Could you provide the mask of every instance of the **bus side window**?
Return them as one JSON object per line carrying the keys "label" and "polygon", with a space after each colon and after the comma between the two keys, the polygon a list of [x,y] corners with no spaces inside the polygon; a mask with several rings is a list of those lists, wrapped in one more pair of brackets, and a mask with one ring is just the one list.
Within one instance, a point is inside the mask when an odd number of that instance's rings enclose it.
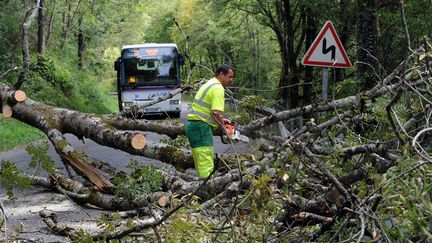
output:
{"label": "bus side window", "polygon": [[172,61],[169,69],[169,78],[176,78],[177,74],[176,71],[176,67],[175,69],[176,65],[174,60],[173,63]]}

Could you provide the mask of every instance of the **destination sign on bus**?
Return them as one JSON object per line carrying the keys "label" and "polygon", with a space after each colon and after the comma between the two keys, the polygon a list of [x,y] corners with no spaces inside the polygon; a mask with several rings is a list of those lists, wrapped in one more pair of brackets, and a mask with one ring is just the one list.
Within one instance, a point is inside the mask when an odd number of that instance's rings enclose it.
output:
{"label": "destination sign on bus", "polygon": [[146,55],[149,56],[155,56],[157,55],[159,50],[157,49],[145,49]]}

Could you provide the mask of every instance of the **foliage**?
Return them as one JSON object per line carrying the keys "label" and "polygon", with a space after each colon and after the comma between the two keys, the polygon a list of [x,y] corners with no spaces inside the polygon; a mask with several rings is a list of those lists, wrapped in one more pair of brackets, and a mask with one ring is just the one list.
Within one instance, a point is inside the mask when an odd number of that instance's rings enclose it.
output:
{"label": "foliage", "polygon": [[199,214],[188,214],[186,208],[182,208],[175,213],[171,216],[169,221],[166,223],[165,227],[161,228],[160,233],[163,238],[168,242],[211,242],[212,236],[211,232],[214,222],[211,220]]}
{"label": "foliage", "polygon": [[[28,93],[30,97],[41,102],[55,106],[63,107],[90,113],[108,113],[112,110],[105,105],[110,103],[107,101],[108,95],[104,95],[101,91],[109,92],[100,86],[95,78],[91,76],[90,72],[73,73],[74,70],[66,67],[54,59],[44,58],[42,62],[33,66],[31,76],[27,83],[24,84],[24,90]],[[88,102],[90,100],[93,102]]]}
{"label": "foliage", "polygon": [[14,196],[13,189],[17,186],[25,188],[29,188],[31,184],[31,182],[28,178],[21,175],[21,173],[14,163],[10,161],[6,160],[2,160],[1,162],[0,169],[0,184],[6,191],[9,199],[14,199]]}
{"label": "foliage", "polygon": [[[268,38],[274,38],[270,30],[266,27],[258,25],[253,16],[249,16],[236,12],[226,11],[222,8],[215,7],[213,3],[208,1],[192,0],[182,0],[178,6],[177,19],[185,34],[194,33],[188,40],[188,44],[191,58],[196,62],[209,68],[211,70],[195,68],[192,79],[196,79],[210,76],[217,66],[223,63],[230,63],[236,68],[236,76],[232,86],[248,89],[266,89],[271,87],[275,84],[274,76],[271,76],[275,67],[279,65],[279,58],[271,55],[277,51],[277,46]],[[185,45],[183,37],[178,29],[173,29],[173,40],[181,45]]]}
{"label": "foliage", "polygon": [[110,216],[109,216],[106,214],[102,214],[100,218],[97,221],[97,226],[108,232],[112,232],[113,231],[120,225],[122,219],[119,213],[114,213]]}
{"label": "foliage", "polygon": [[359,82],[355,79],[351,78],[348,78],[344,80],[339,82],[336,84],[333,92],[334,92],[335,99],[337,99],[349,96],[354,94],[357,93],[360,88],[360,86]]}
{"label": "foliage", "polygon": [[[13,190],[15,186],[26,188],[30,187],[31,181],[28,177],[22,176],[20,171],[13,162],[5,160],[1,161],[0,178],[0,185],[6,189],[9,200],[14,198]],[[55,171],[54,164],[56,163],[49,157],[48,153],[49,146],[47,141],[43,141],[40,145],[33,145],[31,144],[26,147],[26,150],[31,157],[31,160],[29,164],[29,168],[36,168],[35,175],[39,175],[41,173],[40,169],[43,169],[45,172],[52,173]]]}
{"label": "foliage", "polygon": [[16,48],[14,41],[19,37],[20,33],[20,28],[21,22],[16,20],[22,19],[25,12],[16,10],[20,7],[19,1],[11,1],[8,3],[0,2],[0,48],[2,51],[0,55],[0,75],[5,71],[13,67],[16,63],[10,61],[14,60]]}
{"label": "foliage", "polygon": [[74,242],[86,243],[90,243],[94,242],[91,234],[86,232],[82,229],[80,229],[77,233],[74,240],[76,241]]}
{"label": "foliage", "polygon": [[161,142],[177,148],[182,148],[191,149],[190,145],[188,141],[187,136],[183,135],[179,135],[181,136],[178,136],[174,139],[170,139],[169,137],[161,138]]}
{"label": "foliage", "polygon": [[431,202],[432,196],[430,192],[432,185],[431,174],[432,176],[432,167],[428,164],[411,171],[410,170],[418,165],[419,161],[415,158],[411,157],[409,150],[404,150],[405,158],[389,171],[384,179],[376,186],[383,186],[382,193],[386,196],[383,202],[380,206],[380,212],[382,212],[382,218],[381,222],[384,227],[391,238],[403,241],[420,241],[426,237],[429,242],[432,238],[430,231],[430,219],[432,215],[432,206]]}
{"label": "foliage", "polygon": [[[147,20],[149,20],[145,22],[144,30],[145,29],[147,34],[142,37],[142,42],[155,43],[168,43],[173,42],[171,35],[173,31],[173,29],[177,27],[174,24],[175,13],[180,1],[176,0],[163,0],[161,1],[155,1],[148,6],[146,13]],[[163,9],[166,11],[159,11]],[[157,18],[154,17],[157,16]]]}
{"label": "foliage", "polygon": [[59,68],[55,65],[54,61],[48,58],[43,58],[38,64],[33,66],[34,72],[38,74],[44,80],[50,84],[54,87],[60,89],[61,92],[68,96],[70,96],[74,86],[69,70]]}
{"label": "foliage", "polygon": [[125,176],[118,176],[113,179],[113,182],[117,187],[115,194],[120,197],[132,200],[133,198],[144,196],[151,192],[160,191],[163,183],[163,177],[161,173],[153,166],[146,166],[138,167],[138,161],[132,160],[128,166],[135,171],[129,175]]}
{"label": "foliage", "polygon": [[36,168],[35,175],[39,174],[39,172],[40,168],[49,173],[54,173],[55,169],[54,167],[55,163],[55,162],[48,154],[49,145],[47,141],[43,141],[42,143],[37,146],[31,144],[26,147],[26,150],[29,155],[31,155],[31,160],[29,164],[30,169],[31,168]]}

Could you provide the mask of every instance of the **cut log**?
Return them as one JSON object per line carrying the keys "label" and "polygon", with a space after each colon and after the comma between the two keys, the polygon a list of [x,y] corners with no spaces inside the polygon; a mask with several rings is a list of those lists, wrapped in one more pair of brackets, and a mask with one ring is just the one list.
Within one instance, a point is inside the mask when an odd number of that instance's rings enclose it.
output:
{"label": "cut log", "polygon": [[136,134],[132,139],[131,144],[133,148],[139,150],[144,148],[147,142],[147,141],[144,135],[140,134]]}
{"label": "cut log", "polygon": [[12,96],[15,101],[18,102],[22,102],[26,100],[27,98],[27,97],[24,91],[20,90],[16,90],[18,91],[14,91]]}
{"label": "cut log", "polygon": [[2,107],[2,111],[3,117],[7,118],[11,117],[13,113],[12,109],[9,105],[5,104],[3,104]]}
{"label": "cut log", "polygon": [[164,195],[165,196],[160,197],[158,200],[158,205],[161,207],[166,207],[170,202],[170,201],[169,197]]}

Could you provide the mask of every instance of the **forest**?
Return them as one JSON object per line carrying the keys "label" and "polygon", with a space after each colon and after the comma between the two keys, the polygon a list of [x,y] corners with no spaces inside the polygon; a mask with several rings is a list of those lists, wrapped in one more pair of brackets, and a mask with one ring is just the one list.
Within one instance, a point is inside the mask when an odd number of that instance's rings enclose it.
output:
{"label": "forest", "polygon": [[[430,121],[432,112],[432,42],[432,0],[341,0],[337,1],[265,0],[24,0],[0,0],[0,142],[5,143],[15,136],[5,124],[10,120],[32,126],[21,143],[46,138],[61,158],[67,173],[61,173],[54,168],[44,148],[28,147],[28,151],[38,162],[44,173],[28,174],[17,168],[14,162],[0,159],[0,184],[7,192],[8,200],[13,200],[15,187],[43,187],[55,193],[65,195],[77,205],[90,205],[112,212],[95,220],[100,230],[94,232],[68,227],[53,212],[41,211],[40,217],[52,233],[79,242],[116,240],[220,242],[432,242],[432,165],[432,150]],[[218,154],[218,167],[204,180],[197,177],[184,126],[177,118],[158,121],[139,119],[132,114],[119,111],[116,98],[106,95],[117,90],[114,63],[120,55],[122,46],[143,43],[176,43],[185,60],[177,93],[194,94],[202,81],[211,78],[219,64],[229,64],[235,68],[235,80],[226,91],[227,115],[239,122],[239,132],[251,139],[252,153]],[[303,65],[301,61],[327,21],[331,21],[352,65],[344,68]],[[167,167],[141,166],[131,161],[132,173],[126,173],[75,148],[64,138],[67,133],[110,147],[163,162]],[[7,213],[0,203],[0,241],[14,241],[6,235]],[[159,144],[146,141],[148,131],[166,137]],[[328,95],[323,95],[323,71],[328,75]]]}

